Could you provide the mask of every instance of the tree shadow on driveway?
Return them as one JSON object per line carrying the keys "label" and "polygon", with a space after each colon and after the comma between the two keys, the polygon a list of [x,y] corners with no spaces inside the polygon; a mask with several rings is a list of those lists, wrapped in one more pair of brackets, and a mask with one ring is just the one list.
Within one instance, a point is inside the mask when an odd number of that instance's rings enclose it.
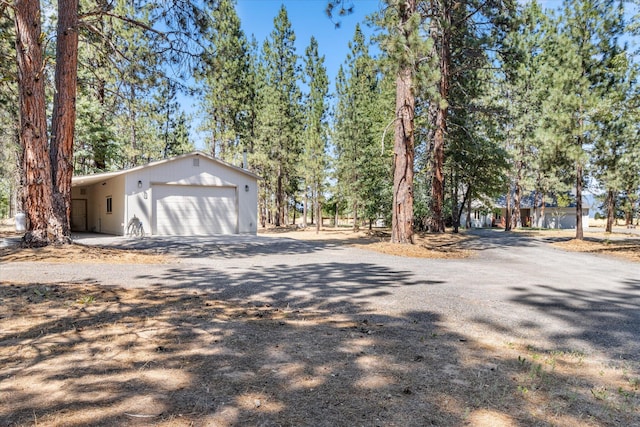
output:
{"label": "tree shadow on driveway", "polygon": [[80,244],[94,245],[118,249],[138,250],[156,254],[165,254],[187,259],[202,258],[212,258],[235,259],[277,254],[284,255],[302,255],[328,249],[338,249],[344,246],[344,241],[307,241],[278,237],[268,237],[248,235],[224,235],[200,237],[195,236],[152,236],[141,238],[134,238],[118,236],[106,237],[86,234],[88,235],[78,235],[74,241]]}
{"label": "tree shadow on driveway", "polygon": [[360,263],[327,262],[296,265],[281,264],[269,266],[256,266],[247,268],[233,267],[220,270],[208,267],[183,269],[179,267],[170,269],[158,275],[139,275],[136,279],[153,282],[162,287],[180,288],[184,287],[195,290],[206,290],[221,299],[243,303],[250,301],[260,304],[268,304],[301,308],[335,308],[342,303],[349,305],[366,303],[368,298],[390,296],[394,288],[407,286],[443,284],[443,281],[416,279],[411,271],[392,269],[374,264]]}
{"label": "tree shadow on driveway", "polygon": [[[366,425],[376,426],[546,425],[553,421],[565,425],[579,425],[588,422],[613,426],[615,419],[634,422],[633,416],[612,414],[605,402],[593,402],[587,415],[574,399],[541,411],[539,401],[524,399],[513,371],[529,375],[516,356],[478,342],[464,330],[452,331],[438,314],[426,308],[432,303],[425,294],[424,309],[393,315],[372,307],[369,298],[389,297],[392,288],[443,283],[416,280],[409,271],[361,263],[326,262],[291,266],[284,264],[224,271],[213,268],[179,268],[144,277],[155,287],[128,289],[95,284],[1,285],[3,304],[0,314],[0,425],[148,425],[185,426],[280,425],[305,426]],[[562,373],[549,373],[556,381],[566,381]]]}
{"label": "tree shadow on driveway", "polygon": [[548,284],[524,287],[516,286],[510,288],[516,294],[508,300],[515,306],[514,311],[522,314],[505,322],[493,321],[486,317],[474,319],[474,322],[480,323],[500,333],[515,336],[525,335],[533,338],[544,346],[560,351],[584,351],[590,353],[594,351],[612,360],[625,360],[640,364],[640,279],[626,279],[618,286],[613,286],[609,289],[581,289],[574,287],[569,288]]}

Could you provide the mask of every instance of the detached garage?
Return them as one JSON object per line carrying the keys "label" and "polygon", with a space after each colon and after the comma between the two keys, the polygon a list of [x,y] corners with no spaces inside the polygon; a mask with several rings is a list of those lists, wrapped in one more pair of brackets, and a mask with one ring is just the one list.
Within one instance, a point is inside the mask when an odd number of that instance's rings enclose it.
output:
{"label": "detached garage", "polygon": [[233,166],[200,152],[196,152],[121,171],[74,177],[72,181],[72,230],[124,235],[130,220],[135,217],[142,221],[145,233],[156,235],[176,235],[255,234],[257,230],[257,176],[242,168]]}

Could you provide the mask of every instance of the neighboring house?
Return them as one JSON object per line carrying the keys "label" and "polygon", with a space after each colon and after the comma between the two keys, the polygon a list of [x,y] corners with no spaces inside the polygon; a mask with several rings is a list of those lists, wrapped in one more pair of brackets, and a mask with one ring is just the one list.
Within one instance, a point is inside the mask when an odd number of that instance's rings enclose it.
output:
{"label": "neighboring house", "polygon": [[[543,210],[539,205],[535,210],[533,206],[532,198],[523,198],[520,210],[522,227],[528,227],[558,229],[576,229],[576,209],[575,202],[566,207],[560,207],[553,203],[546,203]],[[506,211],[504,198],[502,198],[491,208],[487,208],[479,203],[472,203],[471,212],[471,228],[496,227],[505,227],[505,219]],[[583,229],[588,229],[590,205],[587,199],[583,197],[582,216]],[[461,221],[464,226],[467,216],[466,209],[462,214]]]}
{"label": "neighboring house", "polygon": [[142,223],[145,233],[156,235],[200,235],[257,233],[257,186],[258,176],[242,168],[233,166],[201,152],[194,152],[172,158],[153,162],[126,170],[74,177],[72,181],[72,198],[71,221],[72,231],[86,231],[119,235],[125,235],[129,221],[136,216]]}

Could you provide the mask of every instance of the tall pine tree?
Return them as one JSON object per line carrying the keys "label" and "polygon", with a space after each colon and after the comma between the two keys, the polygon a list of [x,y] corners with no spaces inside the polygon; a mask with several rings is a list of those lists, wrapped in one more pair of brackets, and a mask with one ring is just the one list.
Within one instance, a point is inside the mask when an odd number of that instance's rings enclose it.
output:
{"label": "tall pine tree", "polygon": [[302,159],[300,163],[302,167],[304,201],[303,226],[307,226],[307,206],[310,199],[312,210],[311,217],[315,220],[317,232],[319,231],[322,220],[321,208],[322,192],[328,166],[327,145],[328,131],[328,106],[327,102],[329,87],[329,82],[324,63],[324,56],[319,56],[317,39],[312,37],[305,53],[304,64],[304,80],[308,88],[308,92],[304,98],[304,126]]}
{"label": "tall pine tree", "polygon": [[205,30],[204,38],[207,44],[207,48],[202,55],[201,65],[196,73],[197,81],[203,84],[199,94],[206,117],[205,121],[206,129],[212,135],[209,144],[212,155],[231,162],[245,146],[242,140],[245,135],[245,130],[248,102],[249,59],[247,41],[240,25],[233,0],[218,0],[210,12],[212,25]]}
{"label": "tall pine tree", "polygon": [[295,198],[299,186],[298,165],[300,159],[302,126],[301,103],[301,91],[298,85],[299,72],[298,57],[295,51],[295,35],[283,5],[274,21],[274,29],[264,43],[262,51],[262,59],[264,70],[264,79],[260,94],[261,98],[261,106],[257,118],[257,139],[254,156],[255,161],[265,174],[263,185],[273,191],[274,209],[274,226],[286,225],[287,206],[291,198]]}
{"label": "tall pine tree", "polygon": [[351,50],[344,65],[340,68],[336,83],[337,104],[336,108],[333,141],[336,153],[335,170],[338,186],[338,197],[346,202],[353,219],[354,230],[358,228],[366,200],[370,195],[367,189],[367,181],[371,186],[371,180],[382,179],[376,166],[382,158],[374,156],[372,147],[376,147],[379,154],[379,141],[376,137],[374,115],[378,89],[378,78],[374,61],[369,54],[365,37],[359,25],[357,25],[353,39],[349,44]]}

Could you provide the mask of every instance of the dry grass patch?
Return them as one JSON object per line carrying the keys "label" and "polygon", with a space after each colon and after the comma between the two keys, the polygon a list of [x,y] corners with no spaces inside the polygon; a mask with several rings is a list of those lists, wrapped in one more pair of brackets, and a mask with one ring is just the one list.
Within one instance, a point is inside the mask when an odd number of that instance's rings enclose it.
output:
{"label": "dry grass patch", "polygon": [[69,264],[76,264],[80,263],[91,264],[161,264],[169,262],[172,259],[167,256],[150,254],[141,251],[104,248],[93,246],[88,246],[77,244],[68,244],[70,245],[51,246],[40,248],[22,248],[15,246],[0,248],[0,262],[39,262]]}
{"label": "dry grass patch", "polygon": [[395,244],[389,242],[390,237],[388,236],[382,241],[357,245],[361,248],[391,255],[418,258],[455,259],[466,258],[471,256],[473,252],[464,248],[463,244],[478,237],[470,236],[463,233],[454,234],[452,233],[440,233],[436,234],[420,233],[415,234],[415,241],[413,245]]}
{"label": "dry grass patch", "polygon": [[630,261],[640,262],[640,239],[629,238],[622,240],[611,240],[605,237],[595,238],[591,237],[584,240],[574,239],[553,243],[554,246],[570,251],[603,254],[623,258]]}
{"label": "dry grass patch", "polygon": [[640,425],[640,374],[636,366],[626,362],[606,361],[578,352],[560,352],[506,341],[492,332],[478,336],[464,335],[426,317],[389,317],[361,313],[332,312],[314,307],[299,309],[252,302],[219,300],[212,289],[128,289],[87,284],[30,284],[0,283],[0,426],[125,425],[166,426],[209,425],[224,426],[241,425],[382,425],[386,426],[437,425],[502,426],[525,425],[602,426]]}
{"label": "dry grass patch", "polygon": [[415,233],[413,245],[395,244],[390,243],[391,235],[388,229],[375,229],[371,230],[363,229],[355,231],[349,228],[335,228],[323,227],[319,233],[314,227],[302,228],[290,226],[277,228],[273,227],[258,231],[264,235],[270,235],[308,241],[327,241],[339,244],[349,244],[359,248],[397,256],[421,258],[437,258],[441,259],[454,258],[465,258],[471,256],[473,252],[464,248],[464,243],[477,237],[463,233],[438,233],[434,234],[424,233]]}
{"label": "dry grass patch", "polygon": [[[152,254],[141,251],[108,248],[75,244],[52,246],[40,248],[23,248],[15,246],[0,247],[0,262],[36,262],[76,264],[80,263],[91,264],[162,264],[176,261],[167,256]],[[15,227],[12,221],[5,220],[0,223],[0,238],[20,238],[23,234],[15,231]]]}
{"label": "dry grass patch", "polygon": [[575,230],[534,230],[524,229],[515,231],[520,234],[529,237],[544,239],[548,241],[554,246],[561,249],[574,252],[593,253],[617,257],[634,262],[640,262],[640,239],[637,234],[627,233],[622,230],[613,233],[585,230],[585,240],[574,239],[576,234]]}

